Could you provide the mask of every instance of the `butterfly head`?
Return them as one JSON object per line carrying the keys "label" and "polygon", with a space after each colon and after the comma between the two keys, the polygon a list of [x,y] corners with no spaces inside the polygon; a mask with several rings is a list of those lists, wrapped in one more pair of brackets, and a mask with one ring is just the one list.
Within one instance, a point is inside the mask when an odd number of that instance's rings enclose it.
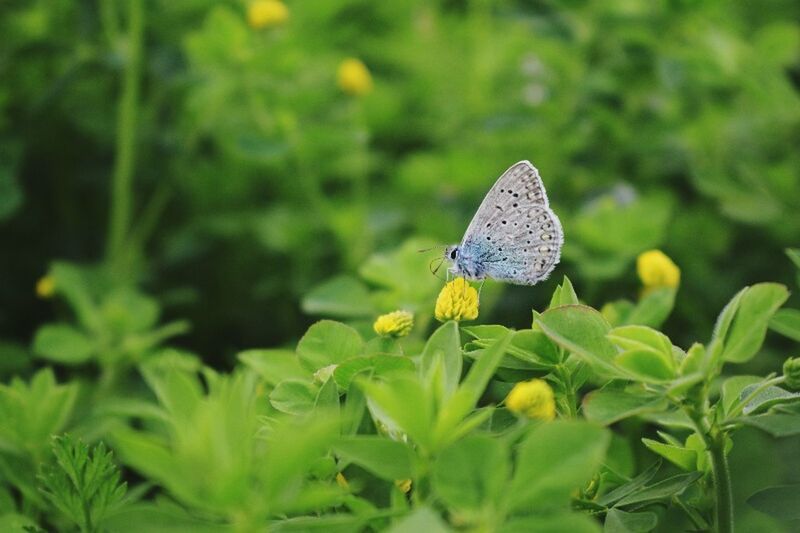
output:
{"label": "butterfly head", "polygon": [[450,245],[445,248],[444,255],[444,259],[454,264],[457,261],[459,252],[459,245]]}

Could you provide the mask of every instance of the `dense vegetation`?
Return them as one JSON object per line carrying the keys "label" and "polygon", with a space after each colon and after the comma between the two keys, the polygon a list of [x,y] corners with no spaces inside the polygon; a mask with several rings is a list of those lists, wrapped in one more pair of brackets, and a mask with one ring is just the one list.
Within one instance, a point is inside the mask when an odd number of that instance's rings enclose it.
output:
{"label": "dense vegetation", "polygon": [[[800,306],[788,292],[798,288],[800,216],[800,4],[790,0],[714,2],[415,0],[394,1],[12,0],[0,7],[0,474],[0,529],[101,531],[274,530],[678,531],[794,531],[800,519],[799,380]],[[457,240],[498,173],[522,158],[538,166],[566,236],[562,262],[551,279],[530,289],[487,282],[478,298],[467,285],[447,285],[428,270],[442,249],[418,251]]]}

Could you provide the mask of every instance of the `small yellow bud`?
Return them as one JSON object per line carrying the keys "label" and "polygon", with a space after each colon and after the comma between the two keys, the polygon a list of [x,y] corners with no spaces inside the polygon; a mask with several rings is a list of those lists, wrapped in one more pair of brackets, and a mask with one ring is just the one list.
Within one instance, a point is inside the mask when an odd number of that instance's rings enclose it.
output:
{"label": "small yellow bud", "polygon": [[286,5],[282,2],[278,0],[257,0],[250,3],[248,7],[247,16],[249,25],[255,29],[261,29],[278,26],[283,24],[289,19],[289,11]]}
{"label": "small yellow bud", "polygon": [[473,287],[463,278],[458,278],[446,284],[438,296],[435,307],[435,315],[438,320],[444,322],[448,320],[453,320],[457,321],[466,320],[473,320],[478,317],[479,300],[477,290]]}
{"label": "small yellow bud", "polygon": [[407,311],[396,311],[379,316],[373,325],[374,330],[379,336],[400,337],[408,335],[413,327],[413,314]]}
{"label": "small yellow bud", "polygon": [[395,486],[399,489],[404,493],[409,493],[411,489],[412,485],[412,479],[399,479],[394,481]]}
{"label": "small yellow bud", "polygon": [[373,89],[373,81],[369,70],[361,60],[354,58],[347,58],[338,66],[337,79],[338,85],[344,93],[354,96],[362,96],[368,94]]}
{"label": "small yellow bud", "polygon": [[680,269],[669,257],[659,250],[651,250],[641,253],[637,258],[637,271],[638,275],[646,289],[651,289],[663,287],[678,288],[680,281]]}
{"label": "small yellow bud", "polygon": [[35,289],[36,293],[38,297],[44,299],[48,299],[52,297],[55,293],[55,281],[51,275],[47,275],[42,277],[37,281]]}
{"label": "small yellow bud", "polygon": [[337,485],[343,489],[349,489],[349,484],[347,480],[344,475],[340,472],[338,473],[337,473],[335,478]]}
{"label": "small yellow bud", "polygon": [[523,415],[529,418],[544,420],[551,420],[555,418],[555,404],[553,391],[549,384],[543,380],[539,379],[533,379],[529,381],[517,383],[508,395],[505,401],[506,407],[512,412]]}

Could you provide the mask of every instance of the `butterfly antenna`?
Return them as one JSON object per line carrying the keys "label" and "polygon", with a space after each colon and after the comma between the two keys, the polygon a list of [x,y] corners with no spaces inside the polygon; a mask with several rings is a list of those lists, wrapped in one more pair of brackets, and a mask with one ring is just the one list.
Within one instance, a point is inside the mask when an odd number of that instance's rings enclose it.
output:
{"label": "butterfly antenna", "polygon": [[[429,265],[429,270],[430,268],[431,273],[439,279],[441,280],[443,279],[439,276],[437,274],[442,265],[444,261],[444,258],[434,258]],[[439,262],[435,268],[433,267],[433,263],[437,261],[438,260],[440,261]]]}
{"label": "butterfly antenna", "polygon": [[418,253],[423,253],[436,249],[444,249],[448,246],[444,245],[436,245],[431,247],[423,249],[418,250]]}

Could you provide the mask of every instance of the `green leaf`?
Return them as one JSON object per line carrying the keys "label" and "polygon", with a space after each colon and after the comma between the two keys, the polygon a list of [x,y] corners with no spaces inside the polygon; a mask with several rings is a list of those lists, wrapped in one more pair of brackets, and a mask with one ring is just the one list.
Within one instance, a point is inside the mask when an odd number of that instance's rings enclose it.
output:
{"label": "green leaf", "polygon": [[449,508],[456,510],[478,510],[483,506],[497,500],[510,473],[510,465],[505,446],[499,441],[487,436],[470,436],[443,450],[437,458],[433,468],[433,483],[435,492]]}
{"label": "green leaf", "polygon": [[388,481],[392,481],[413,477],[412,460],[412,455],[409,447],[402,443],[378,436],[359,435],[343,438],[335,443],[333,447],[335,453],[344,460],[357,464],[377,476]]}
{"label": "green leaf", "polygon": [[779,309],[773,316],[769,323],[769,328],[793,340],[800,342],[800,310],[792,309]]}
{"label": "green leaf", "polygon": [[757,376],[743,376],[734,376],[726,379],[723,383],[721,390],[721,399],[725,413],[729,413],[734,404],[738,402],[742,395],[742,391],[746,386],[761,382],[764,380]]}
{"label": "green leaf", "polygon": [[637,492],[649,482],[657,473],[661,465],[661,460],[652,464],[639,475],[602,496],[597,499],[598,504],[604,506],[611,506],[629,495]]}
{"label": "green leaf", "polygon": [[363,391],[367,399],[369,409],[373,416],[392,432],[404,432],[419,445],[429,451],[432,443],[433,409],[432,401],[427,392],[415,374],[398,374],[383,382],[375,382],[357,378],[356,382]]}
{"label": "green leaf", "polygon": [[755,427],[764,431],[775,437],[780,438],[800,434],[800,415],[778,414],[765,414],[763,415],[751,416],[734,419],[737,422]]}
{"label": "green leaf", "polygon": [[568,277],[564,276],[562,284],[557,286],[552,296],[548,308],[553,308],[565,305],[575,305],[580,303],[572,284]]}
{"label": "green leaf", "polygon": [[620,367],[626,370],[632,375],[645,382],[654,382],[656,383],[671,380],[675,377],[675,373],[672,360],[671,355],[667,356],[659,352],[648,349],[635,349],[623,352],[615,357],[615,363]]}
{"label": "green leaf", "polygon": [[120,473],[112,460],[112,452],[107,452],[103,442],[90,450],[85,444],[66,435],[54,438],[52,448],[57,464],[43,467],[41,479],[45,496],[65,515],[83,530],[92,531],[99,527],[106,515],[120,506],[126,493],[126,483],[120,483]]}
{"label": "green leaf", "polygon": [[796,520],[800,519],[800,484],[794,485],[784,485],[769,487],[761,490],[753,494],[747,498],[747,503],[752,507],[762,512],[781,520]]}
{"label": "green leaf", "polygon": [[536,322],[537,326],[555,343],[597,369],[611,376],[618,376],[622,374],[613,361],[619,350],[605,337],[611,328],[608,323],[599,312],[589,307],[581,305],[570,305],[549,310],[542,314]]}
{"label": "green leaf", "polygon": [[356,330],[344,324],[328,320],[323,320],[312,325],[298,343],[297,352],[302,363],[308,368],[313,371],[332,364],[338,364],[363,354],[363,341]]}
{"label": "green leaf", "polygon": [[677,289],[673,288],[660,288],[654,290],[643,296],[625,317],[625,324],[648,326],[655,328],[660,327],[668,317],[674,306]]}
{"label": "green leaf", "polygon": [[620,420],[644,413],[663,411],[667,406],[667,401],[663,398],[646,393],[625,390],[607,389],[601,389],[587,394],[583,400],[583,412],[588,420],[604,425],[610,425]]}
{"label": "green leaf", "polygon": [[440,357],[443,363],[444,394],[443,399],[448,399],[455,391],[461,377],[462,363],[461,344],[457,321],[448,321],[440,326],[429,338],[422,352],[420,363],[420,371],[422,375],[428,375],[432,368],[437,357]]}
{"label": "green leaf", "polygon": [[555,344],[541,331],[527,330],[520,330],[514,333],[508,351],[509,355],[524,361],[549,368],[560,362],[559,352]]}
{"label": "green leaf", "polygon": [[160,313],[160,308],[157,301],[130,287],[120,287],[109,293],[102,302],[101,310],[106,328],[117,335],[123,336],[127,334],[144,332],[156,326]]}
{"label": "green leaf", "polygon": [[587,482],[594,474],[603,459],[610,440],[610,434],[606,429],[583,422],[565,421],[554,421],[533,428],[519,446],[517,465],[507,496],[509,508],[513,510],[526,509],[544,509],[557,505],[567,507],[572,491]]}
{"label": "green leaf", "polygon": [[682,494],[684,490],[702,476],[703,474],[699,472],[691,472],[693,473],[681,474],[663,480],[635,492],[618,501],[616,506],[624,506],[668,499],[674,496]]}
{"label": "green leaf", "polygon": [[642,441],[648,449],[665,458],[674,464],[687,471],[695,471],[697,463],[697,454],[694,450],[690,450],[683,447],[663,443],[642,437]]}
{"label": "green leaf", "polygon": [[471,367],[466,377],[454,394],[443,407],[436,422],[435,437],[437,445],[445,445],[452,441],[452,432],[476,406],[488,383],[498,366],[510,343],[511,333],[494,342],[489,348],[485,349],[483,353]]}
{"label": "green leaf", "polygon": [[353,379],[360,373],[365,373],[373,377],[387,376],[395,372],[412,371],[416,368],[412,360],[404,356],[382,355],[377,356],[363,357],[357,357],[349,360],[337,366],[333,375],[336,382],[339,387],[344,390],[348,390]]}
{"label": "green leaf", "polygon": [[437,513],[428,507],[424,506],[417,508],[411,513],[388,529],[388,533],[418,533],[422,532],[429,533],[448,533],[452,530],[447,527]]}
{"label": "green leaf", "polygon": [[342,318],[364,318],[374,316],[378,312],[373,303],[368,289],[365,284],[350,276],[338,276],[311,289],[302,300],[302,308],[304,312],[314,315],[324,315]]}
{"label": "green leaf", "polygon": [[193,516],[176,505],[171,505],[161,502],[156,504],[150,503],[141,503],[129,505],[109,516],[105,521],[106,530],[116,533],[139,533],[143,531],[163,533],[183,533],[189,531],[193,533],[224,533],[229,531],[230,526],[202,520]]}
{"label": "green leaf", "polygon": [[197,375],[194,371],[184,369],[179,361],[174,361],[170,359],[154,359],[142,364],[140,368],[145,379],[158,398],[161,404],[172,414],[182,418],[190,417],[198,407],[203,393],[203,388]]}
{"label": "green leaf", "polygon": [[52,264],[50,271],[57,293],[65,298],[76,314],[81,324],[89,331],[99,334],[103,328],[103,323],[98,306],[93,299],[91,290],[92,282],[92,277],[86,269],[73,264],[62,262],[57,262]]}
{"label": "green leaf", "polygon": [[37,355],[55,362],[72,365],[84,363],[90,359],[95,350],[94,344],[90,338],[80,331],[66,324],[45,324],[38,329],[35,336],[32,350]]}
{"label": "green leaf", "polygon": [[607,514],[604,526],[604,533],[645,533],[651,531],[656,527],[658,520],[657,515],[652,512],[626,512],[619,509],[610,509]]}
{"label": "green leaf", "polygon": [[729,362],[742,363],[751,359],[758,351],[763,343],[768,325],[772,316],[788,297],[788,291],[785,286],[773,283],[760,283],[750,287],[742,296],[729,330],[723,337],[722,359]]}
{"label": "green leaf", "polygon": [[792,262],[796,267],[796,268],[800,269],[800,248],[786,248],[785,252]]}
{"label": "green leaf", "polygon": [[299,416],[305,415],[313,411],[316,404],[316,400],[319,388],[309,381],[291,379],[283,381],[277,385],[269,395],[270,402],[275,409],[288,414]]}
{"label": "green leaf", "polygon": [[631,325],[614,328],[606,335],[612,342],[624,350],[652,350],[662,354],[671,360],[672,356],[672,344],[668,337],[662,333],[646,326]]}
{"label": "green leaf", "polygon": [[546,514],[511,518],[500,529],[500,533],[515,533],[524,532],[547,533],[597,533],[601,531],[597,522],[587,515],[571,512],[558,512]]}
{"label": "green leaf", "polygon": [[15,376],[9,384],[0,384],[0,449],[10,452],[15,455],[25,457],[32,453],[42,456],[51,445],[50,436],[57,433],[68,423],[78,394],[78,387],[76,383],[61,385],[57,384],[52,369],[48,367],[37,372],[28,383]]}
{"label": "green leaf", "polygon": [[[760,392],[746,404],[742,412],[746,415],[766,410],[776,405],[799,402],[800,400],[800,392],[791,392],[776,386],[770,386]],[[754,392],[760,386],[757,384],[750,384],[742,389],[740,396],[742,400]]]}
{"label": "green leaf", "polygon": [[307,379],[311,377],[311,373],[302,368],[296,353],[290,350],[268,349],[254,349],[241,352],[236,356],[239,360],[257,373],[268,385],[273,386],[286,379]]}

